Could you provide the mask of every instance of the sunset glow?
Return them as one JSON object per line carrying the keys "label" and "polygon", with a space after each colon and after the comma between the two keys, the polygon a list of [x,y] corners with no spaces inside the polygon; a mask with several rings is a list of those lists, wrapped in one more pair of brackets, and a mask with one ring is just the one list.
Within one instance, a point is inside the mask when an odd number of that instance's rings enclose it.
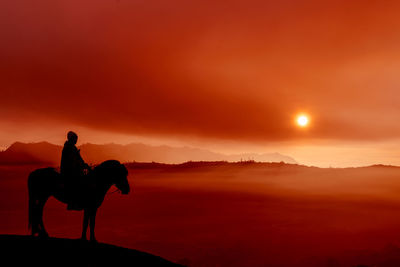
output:
{"label": "sunset glow", "polygon": [[[202,267],[222,266],[237,267],[250,266],[311,267],[400,266],[400,37],[400,1],[330,0],[239,0],[225,1],[203,0],[93,0],[81,1],[59,0],[1,1],[0,13],[0,245],[16,250],[10,260],[26,259],[28,263],[15,266],[103,265],[179,266]],[[128,254],[114,255],[114,248],[132,252],[132,258]],[[146,262],[152,254],[160,265]],[[56,255],[57,263],[50,258]]]}

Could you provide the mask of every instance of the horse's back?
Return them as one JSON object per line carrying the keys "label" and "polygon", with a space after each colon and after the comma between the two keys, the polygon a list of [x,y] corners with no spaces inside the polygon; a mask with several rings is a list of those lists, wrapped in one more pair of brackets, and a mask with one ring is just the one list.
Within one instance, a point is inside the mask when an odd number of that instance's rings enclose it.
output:
{"label": "horse's back", "polygon": [[49,167],[47,168],[43,168],[37,169],[33,171],[29,174],[28,181],[28,186],[39,183],[44,183],[59,182],[61,178],[60,175],[54,168]]}

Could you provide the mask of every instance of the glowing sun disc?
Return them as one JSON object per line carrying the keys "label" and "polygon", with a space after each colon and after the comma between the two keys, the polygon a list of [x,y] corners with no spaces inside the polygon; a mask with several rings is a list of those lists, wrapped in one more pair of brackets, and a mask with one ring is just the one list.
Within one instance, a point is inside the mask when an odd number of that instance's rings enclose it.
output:
{"label": "glowing sun disc", "polygon": [[304,127],[308,125],[309,121],[308,117],[304,115],[301,115],[297,117],[297,123],[300,127]]}

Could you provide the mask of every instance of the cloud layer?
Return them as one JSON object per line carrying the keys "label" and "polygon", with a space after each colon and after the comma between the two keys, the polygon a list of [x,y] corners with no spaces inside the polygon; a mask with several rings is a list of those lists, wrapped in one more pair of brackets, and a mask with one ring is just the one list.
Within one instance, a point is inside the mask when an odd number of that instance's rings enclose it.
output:
{"label": "cloud layer", "polygon": [[[104,131],[141,135],[180,136],[240,140],[253,142],[288,140],[293,141],[305,138],[349,140],[371,140],[397,137],[400,133],[398,123],[400,98],[398,73],[399,66],[400,22],[397,17],[400,4],[374,1],[281,1],[232,1],[228,4],[210,1],[58,1],[43,1],[33,3],[29,0],[0,3],[0,30],[2,37],[0,47],[1,123],[30,121],[38,124],[51,121],[61,125],[78,125]],[[312,126],[306,131],[294,127],[293,120],[298,111],[311,114]]]}

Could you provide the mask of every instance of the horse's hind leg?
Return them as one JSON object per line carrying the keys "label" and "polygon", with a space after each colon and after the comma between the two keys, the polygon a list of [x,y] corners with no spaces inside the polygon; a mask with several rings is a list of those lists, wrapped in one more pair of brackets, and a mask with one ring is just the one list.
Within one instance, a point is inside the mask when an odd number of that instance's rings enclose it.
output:
{"label": "horse's hind leg", "polygon": [[37,206],[37,199],[35,199],[31,194],[29,197],[29,226],[31,229],[31,235],[34,236],[35,234],[39,233],[38,211]]}
{"label": "horse's hind leg", "polygon": [[89,212],[86,208],[84,211],[83,225],[82,228],[82,234],[81,238],[82,240],[86,240],[87,239],[86,235],[87,237],[87,231],[89,220]]}

